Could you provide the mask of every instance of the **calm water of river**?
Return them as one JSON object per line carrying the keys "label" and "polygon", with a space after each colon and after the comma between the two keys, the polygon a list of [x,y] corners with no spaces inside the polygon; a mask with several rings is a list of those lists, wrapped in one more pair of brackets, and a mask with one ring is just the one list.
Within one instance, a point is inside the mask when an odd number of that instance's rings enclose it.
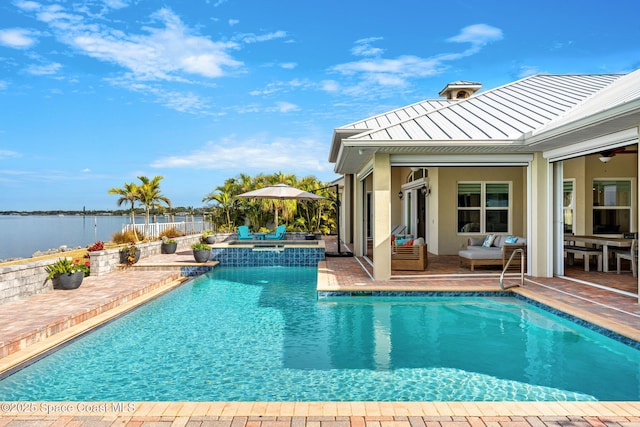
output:
{"label": "calm water of river", "polygon": [[[109,241],[115,232],[121,231],[122,225],[129,223],[129,216],[83,216],[79,215],[55,216],[32,216],[0,215],[0,233],[2,244],[0,244],[0,259],[19,257],[29,257],[38,250],[42,251],[66,245],[70,247],[84,247],[97,241]],[[144,218],[136,218],[136,222],[143,223]]]}

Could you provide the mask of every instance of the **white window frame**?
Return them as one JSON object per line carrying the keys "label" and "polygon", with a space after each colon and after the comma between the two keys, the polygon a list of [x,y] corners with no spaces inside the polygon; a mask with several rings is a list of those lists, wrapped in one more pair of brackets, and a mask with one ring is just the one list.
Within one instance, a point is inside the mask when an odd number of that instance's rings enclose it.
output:
{"label": "white window frame", "polygon": [[[472,235],[492,233],[486,230],[486,217],[487,211],[495,210],[502,211],[507,210],[507,231],[501,232],[497,232],[494,234],[512,234],[512,220],[513,198],[513,186],[512,181],[458,181],[456,184],[456,227],[458,235]],[[459,184],[481,184],[480,207],[462,207],[458,206],[458,198],[459,200],[458,190]],[[508,184],[508,206],[488,207],[486,190],[487,184]],[[480,224],[479,231],[464,232],[458,229],[458,223],[459,213],[461,210],[468,211],[480,211]]]}
{"label": "white window frame", "polygon": [[[627,205],[613,205],[593,206],[593,195],[591,195],[592,212],[591,217],[591,226],[593,227],[594,216],[596,211],[601,210],[629,210],[629,232],[636,232],[634,223],[635,213],[635,194],[634,190],[636,183],[636,179],[627,177],[619,178],[608,177],[606,178],[596,178],[598,177],[592,179],[592,189],[594,187],[595,182],[605,182],[609,181],[614,182],[625,181],[629,181],[629,199]],[[623,234],[623,232],[615,233],[596,233],[596,229],[592,229],[592,234],[605,235],[618,235]]]}
{"label": "white window frame", "polygon": [[[563,202],[562,210],[563,214],[562,218],[563,222],[563,229],[564,233],[569,233],[574,234],[575,232],[576,214],[575,210],[576,188],[576,182],[575,178],[568,178],[563,180],[563,191],[562,204]],[[567,207],[564,206],[564,187],[566,182],[570,182],[572,187],[571,194],[571,200],[569,206]],[[565,217],[565,212],[570,212],[572,220],[571,230],[566,230],[566,225],[564,221]]]}

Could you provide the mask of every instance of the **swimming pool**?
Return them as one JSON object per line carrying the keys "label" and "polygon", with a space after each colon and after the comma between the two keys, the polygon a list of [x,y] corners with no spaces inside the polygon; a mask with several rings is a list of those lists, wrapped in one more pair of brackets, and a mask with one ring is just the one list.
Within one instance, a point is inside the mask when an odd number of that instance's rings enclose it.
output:
{"label": "swimming pool", "polygon": [[0,400],[63,401],[458,401],[485,400],[640,400],[640,351],[511,298],[410,297],[316,298],[316,268],[263,268],[222,268],[190,281],[174,291],[109,324],[0,382]]}

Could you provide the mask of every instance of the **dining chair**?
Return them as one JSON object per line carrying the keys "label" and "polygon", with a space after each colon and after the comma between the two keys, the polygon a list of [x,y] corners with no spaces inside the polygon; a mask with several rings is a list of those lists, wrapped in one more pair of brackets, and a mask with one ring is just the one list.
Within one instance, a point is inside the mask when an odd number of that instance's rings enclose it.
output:
{"label": "dining chair", "polygon": [[616,252],[616,260],[617,274],[621,274],[621,260],[625,259],[630,261],[632,274],[634,278],[637,278],[638,260],[638,249],[637,247],[638,243],[638,239],[633,239],[629,251],[621,252]]}

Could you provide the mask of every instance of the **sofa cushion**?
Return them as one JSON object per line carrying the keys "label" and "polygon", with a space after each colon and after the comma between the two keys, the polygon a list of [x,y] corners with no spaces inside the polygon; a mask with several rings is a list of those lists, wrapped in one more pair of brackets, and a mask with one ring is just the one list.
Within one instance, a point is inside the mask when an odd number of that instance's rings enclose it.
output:
{"label": "sofa cushion", "polygon": [[423,246],[425,245],[425,241],[424,238],[421,237],[416,239],[413,242],[413,246]]}
{"label": "sofa cushion", "polygon": [[484,248],[475,246],[471,246],[464,250],[459,251],[458,255],[463,258],[476,260],[481,259],[485,260],[488,259],[501,259],[502,256],[500,248]]}
{"label": "sofa cushion", "polygon": [[488,234],[485,238],[482,244],[482,247],[489,248],[493,245],[494,240],[496,239],[496,235],[492,234]]}

